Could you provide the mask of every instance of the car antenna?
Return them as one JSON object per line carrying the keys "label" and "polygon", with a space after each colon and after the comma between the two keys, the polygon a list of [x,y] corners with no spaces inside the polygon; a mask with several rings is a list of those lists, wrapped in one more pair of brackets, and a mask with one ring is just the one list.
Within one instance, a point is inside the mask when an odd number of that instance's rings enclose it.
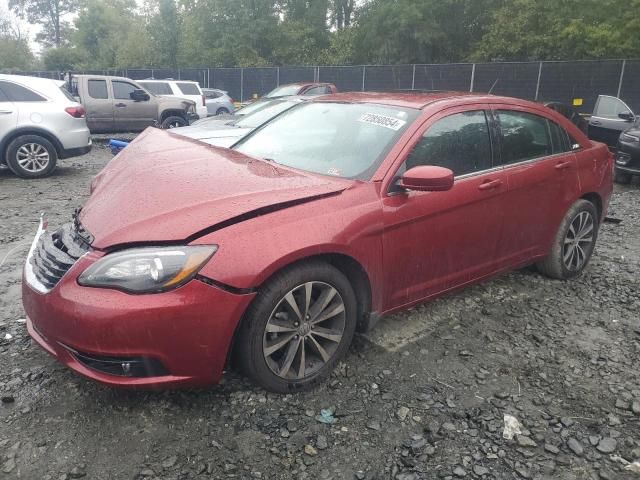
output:
{"label": "car antenna", "polygon": [[496,78],[495,82],[494,82],[489,91],[488,94],[492,94],[493,90],[497,84],[499,80],[500,79]]}

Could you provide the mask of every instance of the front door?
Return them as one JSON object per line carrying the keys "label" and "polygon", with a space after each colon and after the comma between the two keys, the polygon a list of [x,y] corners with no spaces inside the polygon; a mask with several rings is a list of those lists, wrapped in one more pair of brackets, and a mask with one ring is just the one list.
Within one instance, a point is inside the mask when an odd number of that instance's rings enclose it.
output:
{"label": "front door", "polygon": [[156,122],[157,112],[157,104],[154,97],[150,97],[149,99],[136,101],[131,98],[133,92],[141,87],[134,84],[123,80],[112,80],[112,87],[114,102],[115,128],[125,130],[140,131],[152,125]]}
{"label": "front door", "polygon": [[[621,132],[632,126],[634,121],[633,112],[623,101],[616,97],[601,95],[598,98],[593,114],[589,121],[589,138],[606,144],[611,147],[616,147]],[[626,118],[620,118],[622,114]]]}
{"label": "front door", "polygon": [[419,140],[407,155],[396,176],[413,167],[423,165],[436,165],[451,169],[455,176],[454,186],[450,191],[438,192],[393,191],[383,199],[384,228],[383,257],[385,273],[385,310],[391,310],[467,283],[496,271],[501,265],[501,253],[498,249],[503,223],[503,201],[508,187],[502,168],[495,168],[493,164],[493,144],[484,105],[476,105],[472,111],[469,107],[457,107],[431,118],[419,134]]}

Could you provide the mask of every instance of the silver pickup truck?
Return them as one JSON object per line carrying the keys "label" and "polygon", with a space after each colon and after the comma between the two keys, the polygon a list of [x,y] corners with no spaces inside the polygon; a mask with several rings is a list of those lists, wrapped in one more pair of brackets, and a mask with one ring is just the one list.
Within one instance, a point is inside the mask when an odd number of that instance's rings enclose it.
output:
{"label": "silver pickup truck", "polygon": [[149,92],[133,80],[124,77],[93,75],[73,75],[67,82],[70,93],[76,97],[85,108],[87,125],[92,133],[111,132],[141,131],[150,126],[159,126],[166,129],[185,126],[198,119],[195,108],[195,102],[187,99],[157,96]]}

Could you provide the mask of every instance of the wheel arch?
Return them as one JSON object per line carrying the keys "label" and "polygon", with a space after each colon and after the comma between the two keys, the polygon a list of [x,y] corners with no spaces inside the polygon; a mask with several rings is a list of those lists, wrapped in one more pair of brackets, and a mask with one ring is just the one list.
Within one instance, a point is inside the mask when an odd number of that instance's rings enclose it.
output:
{"label": "wheel arch", "polygon": [[587,200],[595,205],[598,216],[598,221],[602,223],[603,204],[601,196],[595,192],[589,192],[580,197],[580,199]]}
{"label": "wheel arch", "polygon": [[56,150],[58,157],[60,157],[64,149],[61,143],[54,134],[38,127],[21,127],[12,131],[3,138],[0,142],[0,162],[6,162],[6,156],[8,147],[11,142],[19,136],[28,135],[38,135],[50,141]]}
{"label": "wheel arch", "polygon": [[186,121],[187,117],[186,112],[182,110],[173,108],[175,109],[170,109],[164,110],[161,114],[160,123],[161,123],[166,119],[171,116],[177,116],[185,119]]}

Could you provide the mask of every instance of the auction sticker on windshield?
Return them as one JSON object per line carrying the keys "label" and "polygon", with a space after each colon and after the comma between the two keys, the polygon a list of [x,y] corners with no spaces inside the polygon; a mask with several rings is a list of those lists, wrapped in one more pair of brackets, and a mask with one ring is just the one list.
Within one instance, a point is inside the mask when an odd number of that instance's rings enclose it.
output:
{"label": "auction sticker on windshield", "polygon": [[358,121],[375,125],[387,128],[396,131],[403,127],[406,123],[406,121],[383,115],[372,113],[364,113],[358,120]]}

